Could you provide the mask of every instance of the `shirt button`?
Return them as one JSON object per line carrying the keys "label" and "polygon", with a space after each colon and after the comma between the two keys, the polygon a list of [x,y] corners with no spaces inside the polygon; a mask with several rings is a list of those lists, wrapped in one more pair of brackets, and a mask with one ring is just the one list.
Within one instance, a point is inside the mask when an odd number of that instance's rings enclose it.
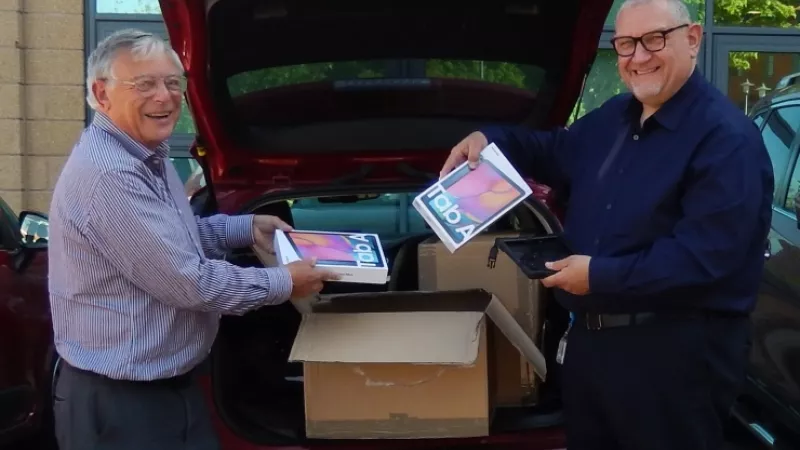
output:
{"label": "shirt button", "polygon": [[623,174],[624,173],[624,169],[620,168],[618,171],[619,174]]}
{"label": "shirt button", "polygon": [[594,243],[595,246],[599,245],[600,240],[598,239],[600,238],[595,238]]}
{"label": "shirt button", "polygon": [[609,210],[613,207],[612,206],[610,203],[606,205],[606,209]]}
{"label": "shirt button", "polygon": [[638,134],[634,134],[633,136],[633,140],[637,140],[639,139],[639,135]]}

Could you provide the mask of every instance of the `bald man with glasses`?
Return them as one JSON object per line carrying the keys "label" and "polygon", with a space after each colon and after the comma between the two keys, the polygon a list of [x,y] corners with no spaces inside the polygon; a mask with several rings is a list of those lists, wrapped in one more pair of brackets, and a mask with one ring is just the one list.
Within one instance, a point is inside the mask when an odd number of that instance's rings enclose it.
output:
{"label": "bald man with glasses", "polygon": [[735,105],[705,80],[695,67],[702,36],[702,26],[691,22],[685,5],[679,0],[627,0],[619,10],[612,45],[617,54],[619,74],[631,93],[619,94],[566,129],[538,132],[522,127],[488,127],[474,132],[454,147],[442,170],[443,175],[465,160],[477,164],[480,150],[489,142],[496,143],[520,172],[552,187],[566,199],[565,237],[577,254],[549,264],[556,272],[542,282],[555,290],[557,300],[570,312],[570,324],[562,339],[563,391],[569,449],[660,450],[722,449],[723,426],[743,380],[749,342],[749,316],[755,305],[764,262],[764,247],[770,223],[773,176],[770,159],[756,127]]}

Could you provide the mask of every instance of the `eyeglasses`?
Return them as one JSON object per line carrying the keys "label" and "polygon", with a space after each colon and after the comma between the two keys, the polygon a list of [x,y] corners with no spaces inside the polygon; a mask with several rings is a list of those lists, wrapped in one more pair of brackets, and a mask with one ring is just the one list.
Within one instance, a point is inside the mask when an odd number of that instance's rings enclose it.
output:
{"label": "eyeglasses", "polygon": [[187,86],[187,80],[185,76],[175,75],[160,77],[146,75],[137,77],[132,80],[115,80],[123,84],[131,86],[143,96],[148,97],[155,95],[159,87],[159,82],[163,80],[164,85],[168,91],[175,93],[183,93]]}
{"label": "eyeglasses", "polygon": [[625,36],[618,36],[611,39],[610,41],[617,55],[624,57],[632,56],[635,52],[637,43],[641,43],[644,49],[650,52],[657,52],[663,50],[666,45],[666,36],[670,33],[679,29],[684,28],[689,26],[689,24],[684,24],[664,30],[653,31],[645,34],[639,37]]}

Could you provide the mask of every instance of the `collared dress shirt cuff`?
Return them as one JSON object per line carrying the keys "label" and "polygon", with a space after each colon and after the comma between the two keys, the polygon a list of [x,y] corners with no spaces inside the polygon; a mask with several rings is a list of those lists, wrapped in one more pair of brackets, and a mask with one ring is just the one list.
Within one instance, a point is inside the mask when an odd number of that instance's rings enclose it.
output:
{"label": "collared dress shirt cuff", "polygon": [[269,294],[267,299],[265,299],[265,304],[278,304],[287,301],[291,296],[293,284],[291,275],[289,271],[286,267],[274,267],[266,269],[264,276],[264,282],[268,289]]}
{"label": "collared dress shirt cuff", "polygon": [[226,247],[230,249],[240,248],[252,246],[255,242],[254,233],[254,215],[244,215],[228,216],[225,225],[225,233]]}
{"label": "collared dress shirt cuff", "polygon": [[620,266],[621,260],[617,258],[605,257],[592,257],[590,261],[589,270],[589,284],[590,292],[598,294],[608,294],[620,291],[621,279],[621,268]]}

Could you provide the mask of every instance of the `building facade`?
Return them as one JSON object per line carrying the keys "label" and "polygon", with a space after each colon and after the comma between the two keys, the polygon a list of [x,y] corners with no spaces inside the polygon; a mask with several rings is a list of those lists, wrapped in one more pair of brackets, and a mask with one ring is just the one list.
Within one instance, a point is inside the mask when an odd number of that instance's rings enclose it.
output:
{"label": "building facade", "polygon": [[[85,105],[85,61],[89,51],[105,36],[121,28],[134,27],[166,35],[157,0],[0,0],[0,161],[0,194],[15,210],[28,209],[47,211],[53,184],[74,141],[92,115]],[[685,0],[694,19],[702,23],[706,31],[697,66],[705,76],[745,110],[756,100],[774,87],[782,77],[800,71],[800,0]],[[578,117],[624,89],[616,74],[616,58],[610,46],[615,14],[622,0],[616,0],[599,43],[600,49],[581,101],[576,107],[574,117]],[[186,108],[172,140],[173,160],[189,168],[188,147],[195,129]]]}

